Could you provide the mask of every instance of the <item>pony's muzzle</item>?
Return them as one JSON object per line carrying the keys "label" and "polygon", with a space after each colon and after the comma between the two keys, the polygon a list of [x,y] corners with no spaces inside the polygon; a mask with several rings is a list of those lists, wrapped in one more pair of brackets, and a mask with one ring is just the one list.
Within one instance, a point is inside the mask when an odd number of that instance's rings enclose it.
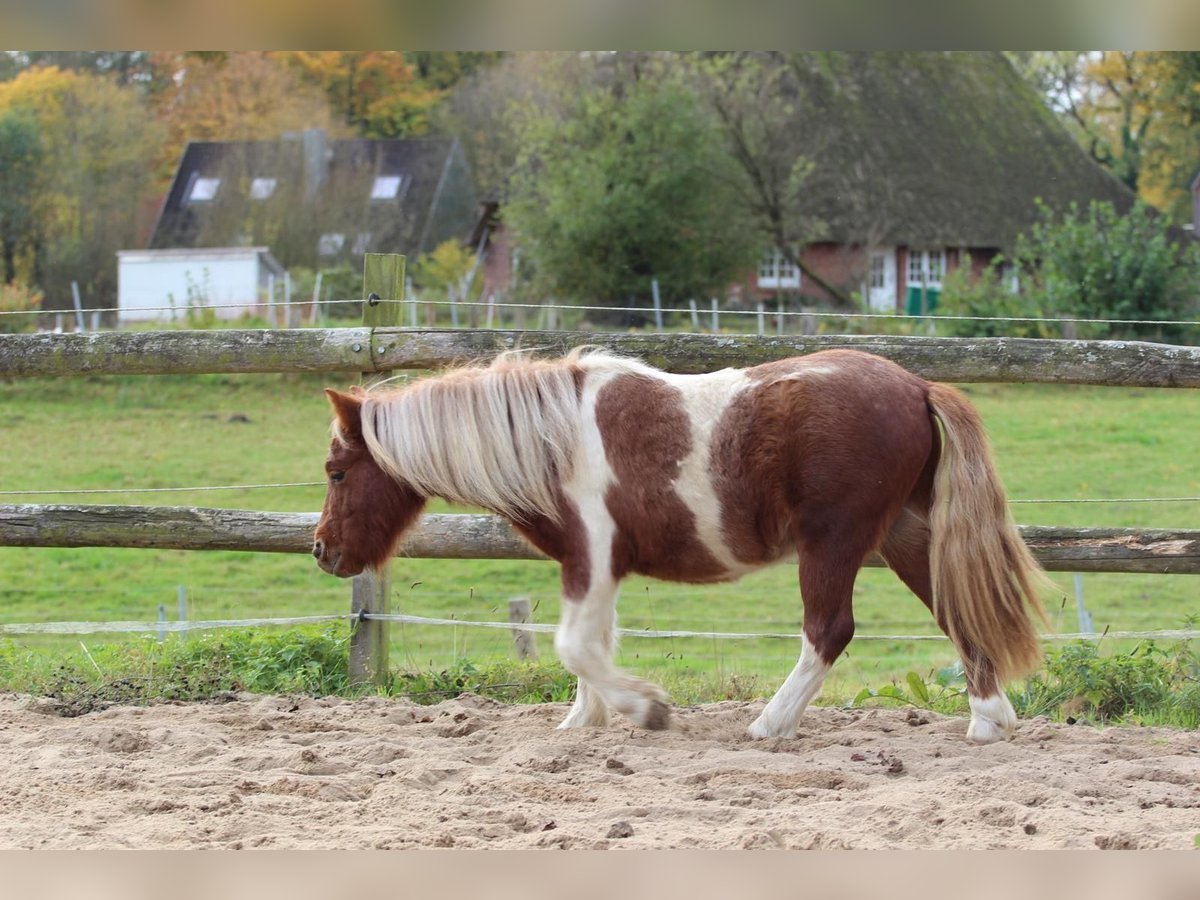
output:
{"label": "pony's muzzle", "polygon": [[314,541],[312,553],[320,569],[327,573],[340,577],[347,577],[342,573],[338,571],[338,566],[341,561],[342,553],[330,554],[327,545],[320,539]]}

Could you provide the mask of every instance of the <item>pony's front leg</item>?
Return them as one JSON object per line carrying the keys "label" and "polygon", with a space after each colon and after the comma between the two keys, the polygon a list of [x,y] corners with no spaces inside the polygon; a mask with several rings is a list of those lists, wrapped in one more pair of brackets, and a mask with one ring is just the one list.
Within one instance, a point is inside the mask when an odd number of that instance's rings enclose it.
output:
{"label": "pony's front leg", "polygon": [[643,727],[650,729],[664,729],[669,725],[670,712],[665,692],[657,686],[628,674],[616,667],[612,659],[614,644],[614,616],[617,586],[611,579],[598,579],[599,583],[593,583],[582,598],[563,597],[560,623],[555,640],[556,650],[565,667],[579,678],[579,692],[574,706],[560,727],[566,728],[602,724],[607,720],[607,706],[612,707]]}

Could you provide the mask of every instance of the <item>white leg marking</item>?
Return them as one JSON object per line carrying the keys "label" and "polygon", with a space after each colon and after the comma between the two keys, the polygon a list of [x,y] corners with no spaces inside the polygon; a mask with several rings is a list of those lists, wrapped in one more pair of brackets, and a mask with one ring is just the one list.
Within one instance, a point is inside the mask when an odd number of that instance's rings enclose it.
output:
{"label": "white leg marking", "polygon": [[565,667],[579,678],[580,688],[576,703],[560,727],[600,724],[600,716],[607,720],[607,707],[613,708],[648,728],[665,728],[669,718],[666,693],[656,686],[621,671],[613,662],[615,639],[615,607],[618,587],[609,569],[616,526],[604,501],[605,491],[615,478],[605,456],[602,439],[595,421],[595,398],[603,379],[590,378],[584,383],[583,404],[582,455],[572,480],[564,485],[564,493],[575,503],[586,528],[591,580],[583,598],[564,598],[555,647]]}
{"label": "white leg marking", "polygon": [[966,738],[973,743],[984,744],[1011,739],[1017,724],[1017,716],[1005,693],[1001,690],[998,694],[984,698],[969,696],[971,716]]}
{"label": "white leg marking", "polygon": [[584,680],[579,679],[577,686],[577,697],[568,715],[558,727],[562,729],[567,729],[581,727],[603,727],[609,724],[609,715],[608,710],[599,694]]}
{"label": "white leg marking", "polygon": [[[664,728],[670,716],[666,694],[661,688],[621,671],[612,661],[611,643],[604,640],[603,630],[611,627],[616,588],[610,583],[606,591],[594,586],[583,600],[564,599],[561,621],[556,635],[555,646],[563,665],[600,697],[602,704],[607,704],[646,728]],[[586,722],[574,717],[574,708],[561,727],[573,727]]]}
{"label": "white leg marking", "polygon": [[771,737],[792,737],[807,705],[818,692],[831,666],[824,661],[805,635],[800,658],[790,675],[769,702],[759,717],[749,728],[749,736],[757,739]]}

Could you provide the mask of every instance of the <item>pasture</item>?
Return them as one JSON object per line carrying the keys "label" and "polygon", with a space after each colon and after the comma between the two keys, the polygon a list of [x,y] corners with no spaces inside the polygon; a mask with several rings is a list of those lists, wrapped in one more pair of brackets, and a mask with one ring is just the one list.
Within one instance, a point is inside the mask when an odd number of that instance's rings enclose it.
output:
{"label": "pasture", "polygon": [[[318,481],[327,440],[329,415],[321,386],[349,384],[355,377],[209,375],[20,380],[0,386],[0,490],[97,489]],[[1070,386],[972,385],[966,389],[986,420],[1010,497],[1017,500],[1200,495],[1200,461],[1194,451],[1194,397],[1191,392]],[[304,556],[213,552],[0,548],[0,615],[3,621],[154,619],[163,603],[173,619],[178,585],[186,587],[189,619],[336,614],[348,609],[348,587],[324,575]],[[631,578],[618,606],[623,628],[733,632],[797,632],[801,610],[793,569],[783,566],[749,576],[736,584],[696,587]],[[539,623],[557,620],[557,570],[549,562],[398,559],[393,568],[393,611],[477,621],[503,619],[510,596],[529,595]],[[664,682],[682,702],[769,693],[795,662],[796,647],[783,640],[625,639],[619,655],[621,664]],[[1138,630],[1178,627],[1196,611],[1194,577],[1091,574],[1083,577],[1084,595],[1097,629]],[[831,674],[819,703],[835,703],[913,670],[927,675],[953,662],[953,652],[946,642],[855,641]],[[507,632],[405,625],[392,627],[392,666],[435,671],[465,659],[480,662],[512,656]],[[1025,524],[1168,527],[1195,524],[1196,503],[1019,504],[1015,518]],[[937,631],[921,604],[886,570],[863,570],[856,587],[855,611],[860,634],[933,634]],[[102,495],[96,502],[220,506],[279,511],[312,511],[320,508],[323,487],[281,488],[213,493]],[[20,643],[52,654],[82,654],[77,638],[21,637]],[[1073,584],[1059,574],[1066,604],[1053,610],[1058,631],[1076,631]],[[6,502],[83,502],[78,498],[8,496]],[[539,639],[542,658],[553,658],[545,636]],[[100,635],[87,642],[123,640]]]}

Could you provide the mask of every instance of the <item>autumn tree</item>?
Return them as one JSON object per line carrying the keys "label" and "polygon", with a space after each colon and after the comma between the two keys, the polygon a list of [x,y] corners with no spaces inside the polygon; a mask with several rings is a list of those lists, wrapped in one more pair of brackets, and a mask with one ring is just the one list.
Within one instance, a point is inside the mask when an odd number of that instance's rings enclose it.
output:
{"label": "autumn tree", "polygon": [[1190,220],[1190,203],[1187,188],[1200,160],[1200,52],[1125,51],[1083,52],[1069,51],[1028,51],[1009,54],[1019,69],[1040,90],[1047,103],[1069,127],[1092,157],[1148,202],[1181,223]]}
{"label": "autumn tree", "polygon": [[167,130],[167,138],[158,157],[157,174],[162,178],[171,175],[188,140],[276,140],[285,132],[319,127],[336,136],[340,131],[329,103],[320,89],[308,84],[291,68],[268,53],[240,52],[215,54],[155,53],[153,64],[158,72],[170,72],[169,86],[155,95],[151,103]]}
{"label": "autumn tree", "polygon": [[111,79],[49,67],[27,69],[11,81],[0,83],[0,116],[31,117],[36,124],[40,150],[39,164],[26,170],[33,183],[20,186],[31,199],[22,239],[28,249],[28,280],[45,290],[47,308],[70,307],[70,282],[77,281],[88,300],[102,305],[114,303],[116,290],[115,250],[136,246],[138,211],[151,186],[147,164],[161,140],[161,133],[134,92],[118,87]]}

